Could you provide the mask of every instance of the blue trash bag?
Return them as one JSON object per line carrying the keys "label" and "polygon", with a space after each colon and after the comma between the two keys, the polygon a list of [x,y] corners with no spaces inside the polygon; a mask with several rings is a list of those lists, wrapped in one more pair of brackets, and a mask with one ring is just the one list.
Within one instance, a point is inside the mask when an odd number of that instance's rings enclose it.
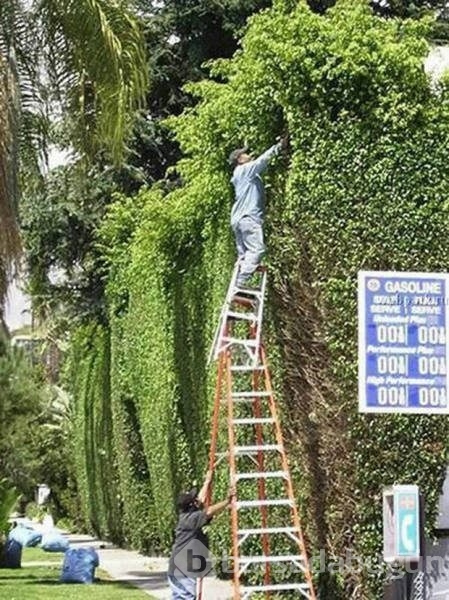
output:
{"label": "blue trash bag", "polygon": [[73,548],[66,551],[64,559],[60,581],[63,583],[82,583],[91,584],[94,582],[95,568],[99,566],[99,558],[97,552],[92,548]]}
{"label": "blue trash bag", "polygon": [[13,539],[8,539],[6,542],[3,553],[2,562],[2,568],[16,569],[21,568],[22,549],[22,545],[18,542]]}
{"label": "blue trash bag", "polygon": [[9,532],[8,536],[8,540],[13,540],[19,543],[23,547],[32,547],[36,546],[40,543],[42,538],[42,534],[34,530],[19,524]]}
{"label": "blue trash bag", "polygon": [[55,530],[53,530],[43,534],[41,544],[40,544],[42,549],[47,552],[60,552],[65,553],[69,548],[69,543],[67,539],[61,534]]}

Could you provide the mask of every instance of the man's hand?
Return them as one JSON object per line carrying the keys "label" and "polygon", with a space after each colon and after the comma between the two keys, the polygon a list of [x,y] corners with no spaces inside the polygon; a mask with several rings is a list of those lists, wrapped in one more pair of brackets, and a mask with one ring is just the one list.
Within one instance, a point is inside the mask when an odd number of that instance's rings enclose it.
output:
{"label": "man's hand", "polygon": [[289,144],[289,137],[288,133],[283,136],[282,136],[280,140],[281,148],[282,150],[286,150],[288,148]]}
{"label": "man's hand", "polygon": [[227,499],[223,501],[208,507],[206,510],[206,514],[210,517],[213,517],[219,514],[228,508],[232,502],[235,497],[235,488],[230,488]]}
{"label": "man's hand", "polygon": [[206,501],[208,492],[213,476],[213,470],[209,469],[207,472],[203,485],[198,495],[199,500],[204,504]]}

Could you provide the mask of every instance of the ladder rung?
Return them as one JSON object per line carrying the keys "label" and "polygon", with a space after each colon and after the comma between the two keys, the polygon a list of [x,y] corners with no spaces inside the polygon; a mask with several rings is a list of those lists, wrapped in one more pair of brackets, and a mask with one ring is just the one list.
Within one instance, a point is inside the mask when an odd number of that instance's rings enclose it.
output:
{"label": "ladder rung", "polygon": [[265,472],[249,472],[237,473],[236,476],[237,480],[244,479],[256,479],[279,478],[288,478],[289,476],[287,472],[283,471],[269,471]]}
{"label": "ladder rung", "polygon": [[243,294],[243,297],[248,296],[254,296],[256,297],[262,294],[262,288],[253,288],[255,289],[247,288],[241,288],[237,286],[236,286],[232,289],[234,289],[234,297],[239,295],[239,293]]}
{"label": "ladder rung", "polygon": [[226,318],[239,319],[251,321],[257,321],[257,317],[255,314],[251,313],[241,313],[233,311],[227,311],[226,316]]}
{"label": "ladder rung", "polygon": [[303,561],[304,557],[301,555],[266,555],[268,556],[262,555],[263,556],[243,557],[239,557],[238,560],[241,565],[248,564],[270,563],[283,562],[288,562]]}
{"label": "ladder rung", "polygon": [[[233,396],[232,399],[233,403],[251,403],[258,399],[253,395],[251,396],[239,396],[237,397]],[[225,402],[226,404],[227,400],[225,397],[223,401],[222,399],[222,403]]]}
{"label": "ladder rung", "polygon": [[294,503],[290,500],[286,499],[281,499],[277,500],[264,500],[242,501],[237,501],[236,504],[237,509],[242,508],[255,508],[267,506],[288,506],[292,507]]}
{"label": "ladder rung", "polygon": [[[247,456],[255,456],[259,453],[256,451],[245,451],[240,454],[236,454],[236,458],[239,458]],[[230,457],[228,452],[219,452],[221,453],[217,453],[217,457],[224,458]]]}
{"label": "ladder rung", "polygon": [[260,302],[262,298],[257,298],[245,297],[241,295],[235,295],[235,293],[232,297],[227,300],[227,305],[229,306],[233,304],[237,304],[244,307],[254,309],[256,308],[256,302]]}
{"label": "ladder rung", "polygon": [[[310,591],[308,584],[304,583],[289,583],[287,584],[273,584],[265,585],[247,586],[243,586],[240,588],[243,594],[262,592],[269,591],[287,591],[291,590],[306,591]],[[309,597],[308,595],[305,597]]]}
{"label": "ladder rung", "polygon": [[231,366],[231,372],[244,372],[263,371],[265,366],[261,365],[257,366],[243,365],[234,365],[236,366]]}
{"label": "ladder rung", "polygon": [[226,336],[221,337],[221,342],[240,344],[246,345],[251,347],[255,347],[257,346],[257,342],[255,339],[239,338],[232,337]]}
{"label": "ladder rung", "polygon": [[240,446],[234,446],[234,454],[244,454],[250,452],[257,452],[262,451],[260,452],[273,451],[281,451],[283,446],[276,444],[268,444],[266,445]]}
{"label": "ladder rung", "polygon": [[291,533],[298,534],[299,532],[297,528],[293,527],[267,527],[263,528],[247,529],[238,530],[238,534],[247,536],[248,535],[260,535],[267,534],[286,533]]}
{"label": "ladder rung", "polygon": [[233,420],[233,424],[238,425],[242,425],[263,424],[273,424],[275,423],[275,419],[271,418],[238,418]]}
{"label": "ladder rung", "polygon": [[251,391],[249,392],[233,392],[232,395],[233,398],[251,398],[270,397],[271,393],[267,391]]}
{"label": "ladder rung", "polygon": [[268,392],[236,392],[232,394],[232,399],[234,403],[239,402],[248,402],[252,403],[258,399],[264,398],[268,398],[272,395]]}

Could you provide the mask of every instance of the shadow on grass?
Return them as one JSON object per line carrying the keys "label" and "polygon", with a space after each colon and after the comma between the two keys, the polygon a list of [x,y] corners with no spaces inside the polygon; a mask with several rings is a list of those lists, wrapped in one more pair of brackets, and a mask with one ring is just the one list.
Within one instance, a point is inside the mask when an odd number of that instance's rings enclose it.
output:
{"label": "shadow on grass", "polygon": [[104,587],[108,586],[112,586],[117,588],[121,588],[132,589],[132,586],[125,582],[116,581],[112,580],[95,580],[93,584],[77,583],[70,583],[60,582],[59,580],[51,579],[36,579],[36,580],[24,582],[28,585],[38,585],[61,586],[74,586],[87,587],[90,585]]}
{"label": "shadow on grass", "polygon": [[128,590],[133,589],[136,584],[143,583],[148,583],[152,589],[157,589],[163,581],[165,585],[165,578],[162,582],[161,576],[158,580],[138,579],[134,579],[131,581],[96,579],[93,584],[71,583],[60,582],[58,578],[53,578],[41,577],[37,575],[25,575],[9,576],[0,575],[0,590],[3,585],[10,585],[19,580],[21,585],[33,585],[57,587],[64,586],[76,587],[78,586],[83,588],[91,585],[97,587],[113,587],[117,589],[124,589]]}
{"label": "shadow on grass", "polygon": [[[0,570],[0,599],[2,596],[1,589],[17,586],[22,586],[29,589],[40,586],[48,588],[47,595],[49,596],[54,594],[49,589],[63,589],[67,588],[74,589],[89,588],[89,584],[77,583],[68,583],[60,582],[61,565],[38,567],[30,572],[29,568],[13,570]],[[149,592],[167,587],[167,574],[165,570],[135,570],[126,573],[126,579],[111,579],[102,575],[96,579],[92,587],[120,591],[131,590],[135,588],[140,588]]]}

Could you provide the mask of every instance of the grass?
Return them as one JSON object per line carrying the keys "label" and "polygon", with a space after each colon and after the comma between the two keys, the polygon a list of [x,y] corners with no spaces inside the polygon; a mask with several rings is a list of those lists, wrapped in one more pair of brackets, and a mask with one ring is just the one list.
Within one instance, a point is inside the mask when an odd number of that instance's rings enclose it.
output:
{"label": "grass", "polygon": [[[96,570],[97,581],[93,585],[75,584],[59,584],[63,555],[44,552],[37,548],[28,548],[23,551],[22,561],[26,566],[18,570],[0,569],[0,598],[10,600],[146,600],[151,599],[147,594],[122,582],[116,582],[110,579],[107,574],[100,569]],[[46,566],[42,566],[45,563],[51,563]]]}
{"label": "grass", "polygon": [[25,548],[22,553],[22,563],[26,563],[26,564],[34,562],[43,563],[56,563],[61,566],[62,562],[62,553],[57,553],[45,552],[41,549],[36,547],[37,548]]}

